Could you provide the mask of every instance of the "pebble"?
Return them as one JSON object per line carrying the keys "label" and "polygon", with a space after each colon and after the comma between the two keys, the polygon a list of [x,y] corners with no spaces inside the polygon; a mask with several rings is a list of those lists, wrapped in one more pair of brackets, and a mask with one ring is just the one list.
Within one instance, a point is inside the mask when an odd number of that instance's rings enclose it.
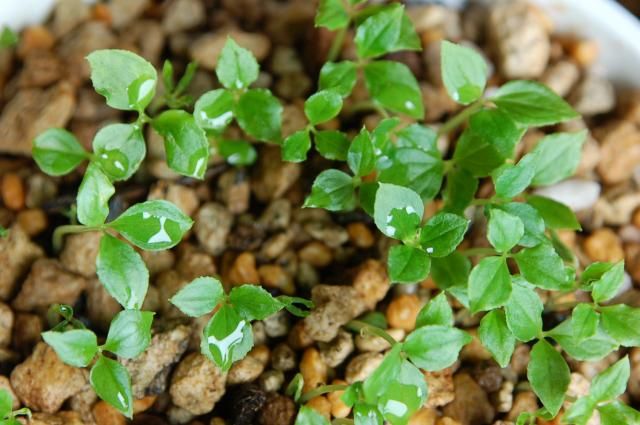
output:
{"label": "pebble", "polygon": [[[361,333],[356,335],[355,340],[355,345],[360,352],[381,352],[391,348],[389,342],[383,338],[375,335],[366,333],[361,335]],[[388,329],[386,332],[397,341],[402,341],[407,333],[402,329]]]}
{"label": "pebble", "polygon": [[17,174],[9,172],[2,177],[2,183],[0,189],[2,196],[2,200],[5,206],[11,210],[18,211],[25,207],[25,189],[23,181]]}
{"label": "pebble", "polygon": [[475,363],[492,359],[491,353],[483,346],[478,337],[477,328],[470,329],[465,329],[473,338],[471,342],[463,347],[460,353],[460,360]]}
{"label": "pebble", "polygon": [[328,246],[321,242],[317,241],[311,241],[300,249],[298,253],[300,259],[315,267],[321,268],[329,265],[333,259],[333,252]]}
{"label": "pebble", "polygon": [[87,305],[87,314],[92,324],[105,331],[109,329],[110,322],[117,313],[122,309],[120,305],[106,290],[103,284],[96,278],[90,278],[87,284],[87,295],[86,299]]}
{"label": "pebble", "polygon": [[181,276],[190,281],[201,276],[212,276],[217,274],[214,258],[210,255],[201,251],[193,245],[182,243],[179,248],[179,258],[177,264],[175,265],[176,269]]}
{"label": "pebble", "polygon": [[328,372],[327,365],[324,361],[321,354],[317,349],[310,347],[305,350],[300,361],[300,366],[299,364],[300,372],[304,380],[303,392],[307,392],[319,386],[327,383],[327,376]]}
{"label": "pebble", "polygon": [[267,202],[272,201],[283,196],[299,178],[301,173],[301,165],[297,163],[287,162],[282,161],[279,147],[267,146],[263,146],[259,152],[257,164],[253,168],[251,179],[251,188],[256,198],[262,202]]}
{"label": "pebble", "polygon": [[585,76],[574,90],[569,100],[572,105],[577,112],[584,116],[590,116],[609,112],[615,107],[616,101],[614,88],[611,82],[605,79],[592,74]]}
{"label": "pebble", "polygon": [[457,373],[453,379],[454,381],[455,393],[453,401],[443,408],[443,413],[463,425],[484,424],[489,423],[493,420],[495,413],[493,406],[490,403],[485,392],[482,388],[472,377],[465,373]]}
{"label": "pebble", "polygon": [[261,281],[256,266],[256,260],[254,254],[250,252],[243,252],[235,259],[228,273],[228,282],[233,285],[252,284],[256,284]]}
{"label": "pebble", "polygon": [[507,416],[507,420],[515,422],[517,418],[521,413],[525,412],[529,412],[534,413],[538,408],[538,400],[535,394],[531,391],[517,392],[514,398],[513,405]]}
{"label": "pebble", "polygon": [[436,410],[429,408],[425,408],[423,407],[411,416],[408,425],[435,425],[438,418],[438,414]]}
{"label": "pebble", "polygon": [[194,189],[177,183],[161,180],[152,186],[149,192],[148,200],[157,200],[159,199],[166,200],[176,205],[182,212],[188,216],[193,216],[199,205],[199,201]]}
{"label": "pebble", "polygon": [[259,224],[269,231],[274,231],[286,229],[288,228],[291,222],[292,208],[290,201],[283,199],[277,199],[271,202],[270,202],[261,215],[258,220]]}
{"label": "pebble", "polygon": [[384,357],[383,353],[362,353],[352,358],[348,364],[345,371],[345,380],[350,384],[360,381],[363,381],[373,373],[383,361]]}
{"label": "pebble", "polygon": [[505,413],[510,411],[513,405],[513,401],[514,383],[510,381],[505,380],[499,390],[495,395],[494,400],[494,404],[496,411],[501,413]]}
{"label": "pebble", "polygon": [[304,320],[305,330],[309,337],[316,341],[329,342],[338,334],[339,328],[365,311],[365,307],[354,288],[346,286],[326,285],[317,285],[313,287],[311,297],[315,307]]}
{"label": "pebble", "polygon": [[414,329],[417,316],[422,306],[418,297],[414,294],[403,294],[394,298],[387,307],[386,314],[387,321],[390,327],[402,329],[406,331],[410,331]]}
{"label": "pebble", "polygon": [[234,168],[222,174],[218,180],[218,189],[219,197],[231,213],[235,215],[247,212],[250,205],[250,198],[251,190],[246,171]]}
{"label": "pebble", "polygon": [[[336,418],[345,418],[351,413],[351,408],[344,403],[341,398],[345,391],[334,391],[327,394],[327,398],[331,405],[331,415]],[[333,385],[344,385],[348,383],[343,380],[339,379],[335,379],[330,383]]]}
{"label": "pebble", "polygon": [[35,51],[43,51],[50,50],[55,44],[55,38],[49,29],[43,26],[37,25],[26,27],[20,35],[17,50],[18,56],[22,58]]}
{"label": "pebble", "polygon": [[88,18],[90,13],[88,4],[81,0],[59,0],[56,4],[53,14],[53,20],[52,25],[53,33],[58,37],[64,36]]}
{"label": "pebble", "polygon": [[0,268],[3,272],[0,275],[0,300],[6,300],[13,295],[15,285],[20,278],[28,271],[32,263],[38,258],[44,255],[43,250],[37,245],[31,242],[28,236],[20,226],[11,226],[8,237],[0,238]]}
{"label": "pebble", "polygon": [[110,26],[101,21],[87,21],[64,37],[57,50],[59,56],[65,63],[66,69],[73,69],[74,72],[66,74],[67,78],[74,83],[78,85],[90,76],[90,67],[88,62],[85,57],[95,50],[102,49],[112,48],[116,46],[118,41]]}
{"label": "pebble", "polygon": [[265,331],[267,335],[271,338],[276,338],[284,336],[288,334],[290,327],[290,321],[288,313],[284,310],[282,310],[264,319],[263,322],[265,326]]}
{"label": "pebble", "polygon": [[549,87],[557,94],[562,97],[566,97],[570,92],[572,88],[578,81],[580,77],[580,69],[574,62],[567,60],[562,60],[549,66],[542,77],[541,82]]}
{"label": "pebble", "polygon": [[375,238],[371,230],[364,224],[359,222],[355,222],[347,225],[346,229],[349,236],[350,242],[355,246],[361,249],[367,249],[373,246],[375,242]]}
{"label": "pebble", "polygon": [[259,379],[259,384],[262,389],[267,392],[275,392],[279,391],[284,383],[285,377],[283,372],[279,370],[270,370],[263,372]]}
{"label": "pebble", "polygon": [[126,418],[119,411],[109,404],[104,401],[100,400],[93,407],[92,412],[96,425],[125,425],[127,422]]}
{"label": "pebble", "polygon": [[333,340],[329,342],[321,342],[318,344],[323,361],[330,367],[336,367],[343,363],[346,358],[354,351],[354,342],[351,333],[341,329]]}
{"label": "pebble", "polygon": [[149,347],[136,359],[122,361],[131,376],[133,394],[135,398],[142,398],[148,395],[158,395],[164,393],[167,383],[167,379],[172,367],[180,358],[187,348],[191,331],[189,327],[184,325],[179,325],[174,328],[155,334],[152,338]]}
{"label": "pebble", "polygon": [[111,20],[114,28],[118,29],[126,27],[130,23],[139,17],[149,5],[149,0],[112,0],[108,5],[110,10]]}
{"label": "pebble", "polygon": [[603,261],[616,262],[624,259],[624,253],[620,239],[614,231],[609,228],[602,228],[596,230],[584,240],[583,249],[586,255],[593,261]]}
{"label": "pebble", "polygon": [[88,232],[82,233],[72,234],[66,237],[64,247],[60,255],[60,260],[63,266],[68,270],[79,274],[89,278],[96,275],[96,259],[98,255],[101,240],[103,235],[102,232]]}
{"label": "pebble", "polygon": [[27,234],[30,237],[36,236],[42,233],[47,228],[48,224],[47,216],[44,211],[38,208],[33,209],[26,209],[19,212],[16,218],[17,222],[20,226]]}
{"label": "pebble", "polygon": [[86,383],[84,372],[80,369],[64,364],[58,357],[52,348],[42,341],[35,348],[33,352],[25,361],[14,368],[10,377],[12,387],[25,406],[37,411],[48,413],[56,413],[65,401],[83,389]]}
{"label": "pebble", "polygon": [[385,297],[390,287],[390,282],[385,265],[380,261],[372,259],[368,259],[362,263],[358,269],[353,282],[353,287],[357,292],[358,295],[365,305],[368,310],[373,310],[379,301]]}
{"label": "pebble", "polygon": [[283,293],[289,295],[295,295],[295,286],[292,277],[287,273],[283,267],[277,264],[266,264],[261,266],[258,268],[259,282],[268,288],[278,289]]}
{"label": "pebble", "polygon": [[25,313],[17,313],[15,316],[15,322],[13,328],[12,345],[14,349],[23,354],[27,354],[31,352],[33,348],[41,339],[41,333],[44,331],[42,319],[38,315]]}
{"label": "pebble", "polygon": [[224,394],[227,377],[226,373],[221,371],[216,365],[203,355],[199,353],[191,353],[184,358],[177,366],[172,376],[169,391],[172,401],[175,405],[184,409],[195,415],[205,414],[211,411]]}
{"label": "pebble", "polygon": [[633,176],[634,169],[640,164],[640,131],[637,126],[630,122],[623,121],[614,125],[607,129],[605,135],[596,137],[601,141],[601,156],[600,161],[597,167],[597,171],[604,183],[610,185],[624,182]]}
{"label": "pebble", "polygon": [[271,354],[271,365],[273,369],[285,372],[293,369],[297,366],[296,353],[290,346],[285,343],[280,343],[274,347]]}
{"label": "pebble", "polygon": [[45,259],[39,259],[34,264],[20,291],[12,303],[14,309],[21,311],[47,310],[51,304],[57,303],[70,305],[74,305],[81,294],[87,287],[87,279],[78,275],[66,271],[57,260]]}
{"label": "pebble", "polygon": [[204,203],[197,213],[195,219],[194,232],[199,242],[208,253],[215,256],[219,255],[226,249],[226,240],[233,223],[233,215],[222,205],[214,202]]}
{"label": "pebble", "polygon": [[425,404],[425,407],[433,408],[443,406],[453,401],[455,395],[454,391],[453,368],[449,367],[440,371],[432,372],[423,372],[429,391],[429,395]]}
{"label": "pebble", "polygon": [[173,34],[193,29],[204,23],[206,16],[206,11],[203,3],[199,0],[172,0],[169,4],[164,14],[162,25],[167,34]]}
{"label": "pebble", "polygon": [[252,382],[256,380],[263,372],[269,360],[270,350],[266,345],[257,345],[248,354],[247,356],[233,364],[228,374],[227,381],[228,385],[234,385]]}
{"label": "pebble", "polygon": [[154,276],[170,269],[175,265],[175,256],[174,252],[169,250],[155,251],[148,251],[142,250],[140,254],[145,264],[149,271],[150,276]]}
{"label": "pebble", "polygon": [[313,221],[304,225],[304,230],[313,238],[324,243],[329,247],[334,249],[339,247],[348,241],[349,237],[348,233],[344,228],[329,221]]}
{"label": "pebble", "polygon": [[594,181],[581,179],[568,179],[550,186],[534,190],[536,194],[550,198],[565,204],[575,212],[587,210],[593,207],[599,199],[601,191],[601,187],[599,183]]}
{"label": "pebble", "polygon": [[218,58],[225,44],[228,37],[233,38],[240,46],[250,50],[259,62],[265,59],[271,48],[271,43],[269,38],[263,34],[259,33],[250,33],[234,29],[226,30],[213,34],[205,34],[196,39],[191,45],[189,51],[191,59],[197,61],[202,68],[208,70],[214,70],[217,64]]}
{"label": "pebble", "polygon": [[322,415],[328,422],[331,417],[331,404],[328,400],[326,396],[321,395],[313,398],[309,400],[306,406],[311,408]]}
{"label": "pebble", "polygon": [[498,56],[498,65],[503,75],[509,79],[527,79],[540,77],[546,69],[550,54],[550,41],[545,24],[540,18],[539,13],[529,4],[522,2],[502,2],[492,8],[488,20],[489,39]]}
{"label": "pebble", "polygon": [[273,394],[262,407],[258,417],[258,423],[261,425],[293,425],[296,414],[296,404],[291,398],[277,394]]}
{"label": "pebble", "polygon": [[[81,417],[77,412],[69,411],[62,411],[55,414],[47,413],[43,413],[37,412],[33,414],[29,422],[30,425],[86,425],[83,421]],[[117,423],[113,425],[118,425]]]}
{"label": "pebble", "polygon": [[14,313],[8,305],[0,302],[0,347],[8,347],[11,342],[12,337],[12,333],[14,325],[15,317]]}

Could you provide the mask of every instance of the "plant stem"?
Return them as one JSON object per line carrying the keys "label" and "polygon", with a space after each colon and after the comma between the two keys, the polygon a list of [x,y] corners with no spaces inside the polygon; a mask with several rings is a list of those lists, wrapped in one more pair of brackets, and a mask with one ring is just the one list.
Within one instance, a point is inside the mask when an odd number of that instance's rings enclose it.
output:
{"label": "plant stem", "polygon": [[299,400],[299,404],[304,404],[314,398],[321,395],[332,392],[337,391],[341,391],[345,390],[350,386],[347,384],[334,384],[330,385],[325,385],[321,386],[309,391],[301,396]]}
{"label": "plant stem", "polygon": [[341,52],[345,37],[348,25],[343,28],[337,31],[335,36],[330,47],[327,58],[327,62],[332,62],[336,60]]}
{"label": "plant stem", "polygon": [[362,321],[357,320],[353,320],[347,323],[347,327],[361,332],[363,331],[382,338],[386,340],[392,346],[398,342],[390,335],[382,329]]}
{"label": "plant stem", "polygon": [[495,249],[491,248],[472,248],[470,249],[463,250],[457,251],[461,254],[468,257],[478,255],[500,255]]}
{"label": "plant stem", "polygon": [[55,252],[59,252],[62,248],[64,236],[68,234],[89,232],[101,230],[103,228],[100,226],[95,226],[73,225],[64,225],[56,228],[53,234],[53,247]]}
{"label": "plant stem", "polygon": [[462,124],[473,114],[482,108],[485,102],[481,99],[467,107],[444,123],[439,129],[437,133],[438,137],[447,134],[458,127]]}

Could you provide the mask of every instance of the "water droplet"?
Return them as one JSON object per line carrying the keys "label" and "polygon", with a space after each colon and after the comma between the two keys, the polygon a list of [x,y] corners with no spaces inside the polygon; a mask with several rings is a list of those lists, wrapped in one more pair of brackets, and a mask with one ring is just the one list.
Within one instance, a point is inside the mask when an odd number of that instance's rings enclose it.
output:
{"label": "water droplet", "polygon": [[403,403],[399,401],[395,400],[388,400],[383,408],[383,414],[385,415],[389,413],[397,417],[402,417],[406,414],[408,410],[407,406]]}
{"label": "water droplet", "polygon": [[228,360],[231,348],[242,340],[243,336],[243,328],[246,322],[243,320],[241,320],[236,327],[230,334],[226,336],[221,339],[217,339],[215,336],[211,335],[208,337],[207,341],[209,345],[212,345],[218,349],[221,355],[222,363],[226,363]]}

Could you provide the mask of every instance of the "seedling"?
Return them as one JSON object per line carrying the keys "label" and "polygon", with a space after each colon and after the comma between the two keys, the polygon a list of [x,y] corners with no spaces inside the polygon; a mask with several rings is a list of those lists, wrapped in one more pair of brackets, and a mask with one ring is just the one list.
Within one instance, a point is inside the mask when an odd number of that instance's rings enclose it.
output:
{"label": "seedling", "polygon": [[[517,424],[555,417],[565,401],[570,378],[568,364],[557,348],[578,361],[599,360],[621,347],[640,346],[640,308],[609,304],[624,282],[624,263],[594,263],[578,276],[573,255],[555,234],[560,229],[579,230],[581,226],[571,210],[554,200],[528,194],[526,189],[551,185],[572,175],[576,168],[587,131],[551,134],[543,138],[533,150],[515,162],[515,148],[528,128],[553,125],[579,116],[561,97],[536,81],[511,81],[486,95],[488,71],[484,58],[472,49],[443,41],[441,52],[442,80],[451,98],[465,108],[436,129],[417,123],[403,125],[395,113],[417,121],[425,116],[421,91],[414,76],[405,64],[384,59],[389,52],[420,49],[419,39],[401,4],[367,6],[362,0],[321,0],[315,24],[336,32],[327,63],[320,70],[318,89],[304,104],[307,126],[281,140],[282,105],[268,90],[250,87],[258,79],[259,65],[251,53],[229,38],[218,60],[216,75],[223,88],[204,93],[195,103],[193,114],[181,109],[192,102],[184,93],[196,69],[191,64],[176,85],[170,62],[163,67],[164,95],[154,103],[158,74],[151,64],[133,53],[117,50],[100,50],[88,55],[93,85],[112,108],[138,113],[134,123],[107,125],[96,134],[91,152],[85,151],[71,133],[52,128],[35,139],[33,154],[38,165],[50,175],[65,175],[86,161],[88,165],[77,195],[77,222],[55,230],[54,247],[60,248],[65,234],[92,231],[103,232],[97,262],[98,277],[107,290],[125,309],[113,319],[105,344],[98,346],[96,335],[72,317],[70,310],[57,308],[64,320],[42,336],[67,364],[91,368],[91,382],[98,395],[130,418],[133,401],[129,374],[112,356],[134,358],[148,346],[153,313],[141,311],[150,276],[140,255],[131,245],[144,250],[168,249],[178,244],[193,222],[176,207],[165,201],[149,201],[134,205],[117,217],[110,217],[109,200],[115,192],[115,183],[131,178],[147,154],[143,135],[148,124],[163,137],[167,163],[175,173],[202,180],[212,152],[239,166],[253,163],[257,157],[251,141],[280,143],[285,161],[305,161],[312,148],[337,166],[319,173],[303,206],[342,212],[362,207],[383,234],[396,241],[387,255],[389,275],[394,284],[418,283],[430,276],[441,291],[419,313],[415,330],[399,343],[385,331],[386,323],[375,312],[348,324],[347,329],[383,337],[391,347],[379,368],[361,383],[321,386],[303,394],[301,376],[294,377],[286,392],[301,404],[327,391],[345,391],[342,400],[353,409],[353,420],[341,419],[337,423],[404,425],[429,396],[422,371],[436,371],[451,366],[472,336],[455,327],[448,297],[453,297],[474,314],[482,314],[478,337],[500,366],[508,366],[517,341],[532,344],[527,380],[544,406],[539,412],[522,414]],[[217,278],[199,277],[176,294],[170,301],[189,317],[212,315],[202,335],[201,351],[224,371],[248,353],[253,343],[251,324],[284,308],[301,317],[312,303],[299,298],[273,296],[257,285],[239,285],[226,294]],[[626,357],[596,378],[589,396],[575,400],[562,419],[567,423],[584,424],[597,409],[604,424],[635,423],[639,413],[617,401],[630,375]],[[371,99],[352,106],[354,110],[369,110],[382,116],[378,126],[362,129],[353,137],[340,130],[322,130],[320,125],[337,117],[360,78]],[[580,290],[591,293],[592,302],[576,303],[571,317],[549,330],[543,328],[541,290],[549,291],[550,306],[558,293]],[[470,224],[466,214],[470,206],[484,210],[489,247],[459,248]],[[337,61],[350,26],[355,26],[356,61]],[[303,405],[296,425],[328,424],[325,418]],[[438,137],[459,135],[451,157],[445,159],[437,147]],[[490,198],[475,198],[480,179],[492,180],[495,192]],[[247,140],[228,140],[224,132],[234,120],[244,132]],[[444,208],[425,221],[425,204],[441,196]]]}
{"label": "seedling", "polygon": [[29,419],[31,419],[31,411],[27,408],[23,408],[13,411],[13,398],[9,391],[5,389],[0,389],[0,425],[19,425],[23,422],[21,422],[16,418],[20,416],[25,416]]}
{"label": "seedling", "polygon": [[0,49],[13,47],[18,44],[19,39],[17,34],[9,27],[5,26],[0,32]]}

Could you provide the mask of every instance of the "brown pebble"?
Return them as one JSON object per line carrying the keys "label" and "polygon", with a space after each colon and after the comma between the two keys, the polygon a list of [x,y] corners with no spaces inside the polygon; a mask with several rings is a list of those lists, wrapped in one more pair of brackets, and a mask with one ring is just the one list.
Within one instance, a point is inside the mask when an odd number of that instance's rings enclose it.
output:
{"label": "brown pebble", "polygon": [[[336,418],[346,418],[350,414],[351,408],[344,403],[341,398],[345,391],[334,391],[327,394],[327,398],[331,405],[331,415]],[[347,382],[339,379],[332,380],[332,385],[340,385],[347,384]]]}
{"label": "brown pebble", "polygon": [[624,259],[624,252],[619,238],[615,232],[608,228],[602,228],[595,231],[585,239],[583,246],[586,255],[593,261],[603,261],[616,262]]}
{"label": "brown pebble", "polygon": [[55,45],[55,39],[52,33],[48,29],[43,26],[32,26],[25,29],[20,36],[20,40],[17,51],[19,56],[24,58],[29,53],[36,50],[49,50]]}
{"label": "brown pebble", "polygon": [[134,402],[133,408],[134,414],[140,413],[145,411],[147,410],[153,405],[157,398],[158,397],[154,395],[150,395],[140,399],[135,399]]}
{"label": "brown pebble", "polygon": [[267,264],[259,267],[258,271],[260,283],[269,288],[278,289],[288,295],[293,295],[295,292],[295,288],[293,280],[280,265],[274,264]]}
{"label": "brown pebble", "polygon": [[110,10],[108,6],[104,4],[99,3],[94,6],[92,12],[92,19],[98,21],[102,22],[110,26],[112,22],[112,18]]}
{"label": "brown pebble", "polygon": [[365,249],[371,247],[375,243],[375,239],[370,229],[364,224],[359,222],[351,223],[346,228],[349,235],[349,238],[352,244],[359,248]]}
{"label": "brown pebble", "polygon": [[321,395],[313,398],[305,405],[313,409],[322,415],[329,421],[331,417],[331,404],[326,397]]}
{"label": "brown pebble", "polygon": [[408,425],[435,425],[438,418],[438,414],[435,409],[425,408],[423,407],[411,416],[410,420]]}
{"label": "brown pebble", "polygon": [[47,217],[43,210],[36,208],[34,209],[28,209],[20,211],[17,216],[17,221],[18,223],[28,235],[32,237],[37,235],[44,231],[47,227]]}
{"label": "brown pebble", "polygon": [[323,243],[318,241],[312,241],[305,245],[299,252],[299,256],[301,260],[305,261],[315,267],[324,267],[330,264],[333,258],[333,255],[331,249]]}
{"label": "brown pebble", "polygon": [[254,284],[258,283],[260,279],[256,266],[256,260],[254,255],[250,252],[243,252],[234,261],[229,271],[228,278],[229,282],[233,285],[240,285],[249,283]]}
{"label": "brown pebble", "polygon": [[124,416],[113,407],[104,401],[100,401],[95,404],[92,410],[96,425],[122,425],[126,424],[126,420]]}
{"label": "brown pebble", "polygon": [[8,173],[3,176],[1,190],[3,203],[8,208],[15,211],[21,210],[25,204],[25,190],[23,181],[16,173]]}
{"label": "brown pebble", "polygon": [[301,359],[299,367],[304,380],[303,392],[307,392],[321,385],[327,384],[327,367],[320,353],[316,348],[310,347],[305,350]]}
{"label": "brown pebble", "polygon": [[386,312],[386,317],[390,327],[403,329],[407,331],[414,330],[416,319],[421,307],[420,301],[416,295],[412,294],[403,294],[393,299],[389,305]]}

